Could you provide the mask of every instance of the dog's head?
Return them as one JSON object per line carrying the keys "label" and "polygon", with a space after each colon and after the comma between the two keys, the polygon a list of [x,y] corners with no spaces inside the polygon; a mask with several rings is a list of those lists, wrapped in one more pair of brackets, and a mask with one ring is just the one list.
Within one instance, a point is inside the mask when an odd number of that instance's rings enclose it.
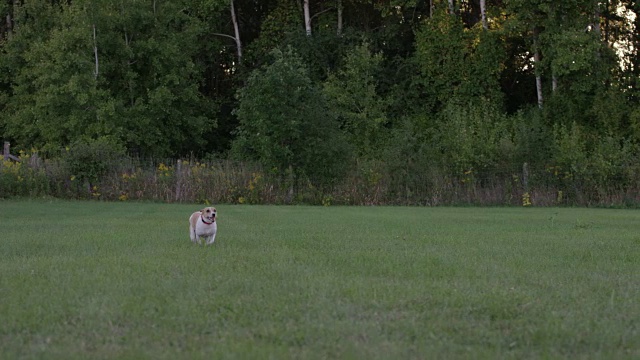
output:
{"label": "dog's head", "polygon": [[217,214],[217,211],[215,207],[207,207],[199,211],[202,213],[203,220],[204,219],[208,222],[215,222]]}

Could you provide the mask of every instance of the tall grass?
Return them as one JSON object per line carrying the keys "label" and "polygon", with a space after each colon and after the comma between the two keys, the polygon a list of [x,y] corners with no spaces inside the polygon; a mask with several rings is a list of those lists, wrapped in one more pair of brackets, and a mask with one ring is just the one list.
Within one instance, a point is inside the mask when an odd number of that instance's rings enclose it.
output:
{"label": "tall grass", "polygon": [[297,207],[219,205],[219,232],[214,247],[193,246],[187,235],[187,217],[198,206],[182,204],[42,201],[2,201],[0,205],[0,358],[167,358],[350,358],[385,359],[408,358],[563,358],[570,359],[637,358],[640,354],[640,292],[638,211],[627,210],[544,208],[509,208]]}
{"label": "tall grass", "polygon": [[291,180],[276,177],[258,165],[227,160],[148,160],[126,157],[105,165],[108,170],[93,181],[87,181],[73,172],[63,159],[41,159],[35,154],[22,154],[22,162],[0,161],[0,198],[46,196],[64,199],[94,199],[125,202],[134,200],[240,204],[372,205],[417,205],[440,206],[446,205],[571,206],[637,207],[640,202],[640,176],[630,168],[624,177],[613,181],[597,181],[587,172],[579,176],[557,166],[547,167],[511,166],[492,171],[477,172],[472,169],[457,173],[453,170],[435,166],[413,171],[398,171],[381,161],[355,165],[346,176],[330,186],[319,186],[305,178],[295,186]]}

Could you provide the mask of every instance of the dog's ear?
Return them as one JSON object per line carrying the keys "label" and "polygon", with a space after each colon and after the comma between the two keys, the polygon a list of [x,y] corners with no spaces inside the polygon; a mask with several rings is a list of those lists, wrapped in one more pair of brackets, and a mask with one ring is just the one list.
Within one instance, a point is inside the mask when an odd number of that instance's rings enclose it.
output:
{"label": "dog's ear", "polygon": [[205,209],[202,209],[198,211],[201,213],[205,212]]}

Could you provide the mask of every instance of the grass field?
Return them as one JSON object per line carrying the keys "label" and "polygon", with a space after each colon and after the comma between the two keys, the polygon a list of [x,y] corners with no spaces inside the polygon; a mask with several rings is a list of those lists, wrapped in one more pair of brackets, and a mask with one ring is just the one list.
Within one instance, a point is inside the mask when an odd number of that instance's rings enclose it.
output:
{"label": "grass field", "polygon": [[0,201],[0,359],[99,359],[110,358],[141,359],[321,359],[500,359],[507,358],[628,359],[640,357],[640,211],[559,208],[454,208],[219,206],[218,234],[214,247],[198,247],[189,242],[187,218],[196,205],[44,201]]}

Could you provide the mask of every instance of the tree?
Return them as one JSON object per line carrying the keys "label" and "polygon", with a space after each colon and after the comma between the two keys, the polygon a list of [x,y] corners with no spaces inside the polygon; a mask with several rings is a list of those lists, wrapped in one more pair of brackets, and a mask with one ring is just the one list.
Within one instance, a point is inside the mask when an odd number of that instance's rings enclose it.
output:
{"label": "tree", "polygon": [[230,38],[234,41],[236,45],[237,59],[238,64],[241,65],[243,56],[242,49],[242,44],[238,21],[236,13],[237,13],[235,7],[234,0],[229,0],[231,18],[234,32],[234,36],[229,35],[221,33],[214,33],[214,35]]}
{"label": "tree", "polygon": [[465,59],[469,51],[467,44],[467,38],[461,21],[457,18],[446,13],[444,9],[440,8],[435,12],[433,17],[427,20],[416,34],[416,45],[415,60],[419,66],[421,77],[415,80],[424,84],[424,103],[429,111],[438,111],[448,100],[457,95],[465,81],[467,69],[465,65]]}
{"label": "tree", "polygon": [[340,121],[349,141],[354,147],[360,156],[372,156],[380,151],[383,147],[384,127],[387,121],[385,110],[385,102],[378,94],[376,88],[383,58],[381,53],[372,54],[368,43],[364,43],[352,50],[347,54],[344,66],[335,73],[331,73],[324,85],[324,91]]}
{"label": "tree", "polygon": [[303,3],[304,20],[306,35],[311,37],[312,33],[311,21],[310,12],[310,7],[309,0],[304,0]]}
{"label": "tree", "polygon": [[68,6],[41,8],[42,13],[52,15],[56,22],[45,33],[37,35],[33,32],[39,25],[26,21],[21,21],[20,25],[8,46],[24,49],[22,53],[16,52],[16,64],[4,63],[3,65],[13,70],[15,75],[9,79],[13,93],[7,102],[6,134],[10,137],[16,139],[18,143],[48,151],[54,151],[68,144],[80,135],[105,131],[104,117],[100,118],[105,93],[98,89],[93,62],[93,44],[90,26],[82,8]]}
{"label": "tree", "polygon": [[233,152],[241,158],[255,160],[278,176],[285,177],[291,176],[295,185],[300,179],[307,178],[318,184],[325,184],[337,179],[345,168],[348,157],[347,145],[340,133],[337,120],[330,110],[321,90],[311,81],[307,70],[301,59],[289,46],[284,52],[276,48],[271,54],[275,61],[254,71],[238,94],[239,105],[236,111],[240,124],[238,128],[237,137],[233,144]]}
{"label": "tree", "polygon": [[484,30],[488,30],[488,25],[486,11],[486,0],[480,0],[480,5],[481,17],[482,25]]}
{"label": "tree", "polygon": [[469,100],[483,98],[495,101],[501,106],[502,96],[499,90],[499,78],[505,60],[504,47],[500,39],[500,35],[477,28],[465,29],[460,18],[449,15],[443,9],[439,9],[434,14],[418,31],[416,35],[416,47],[415,60],[419,67],[421,76],[413,81],[423,83],[424,93],[424,103],[428,105],[427,109],[438,112],[447,103],[453,98],[461,98]]}
{"label": "tree", "polygon": [[203,28],[197,19],[182,11],[183,4],[173,2],[144,5],[138,0],[112,1],[77,0],[71,3],[26,5],[29,16],[17,19],[20,24],[4,50],[11,51],[10,55],[1,59],[0,64],[7,73],[5,80],[13,93],[6,100],[5,114],[6,118],[5,135],[23,146],[55,151],[81,137],[95,138],[106,136],[125,145],[129,150],[146,155],[161,155],[181,153],[197,150],[204,144],[202,134],[215,125],[212,117],[212,103],[199,92],[202,69],[193,60]]}

